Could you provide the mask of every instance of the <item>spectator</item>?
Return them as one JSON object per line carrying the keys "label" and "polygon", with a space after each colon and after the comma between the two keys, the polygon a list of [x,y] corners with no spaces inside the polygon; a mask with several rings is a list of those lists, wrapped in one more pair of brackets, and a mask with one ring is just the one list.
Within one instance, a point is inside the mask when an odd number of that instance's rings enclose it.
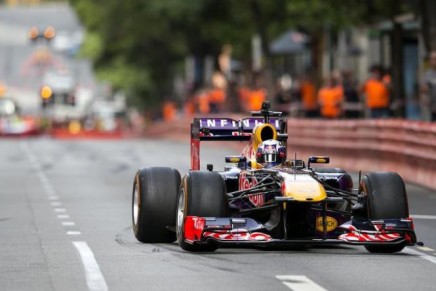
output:
{"label": "spectator", "polygon": [[170,121],[174,120],[177,110],[176,104],[174,102],[170,101],[166,101],[163,106],[162,111],[163,111],[162,114],[165,121]]}
{"label": "spectator", "polygon": [[212,77],[212,88],[207,92],[208,96],[209,106],[211,114],[212,113],[217,113],[221,112],[224,108],[225,100],[226,102],[226,97],[227,81],[222,73],[218,72],[215,72]]}
{"label": "spectator", "polygon": [[209,96],[206,90],[201,90],[195,95],[196,102],[198,105],[198,109],[199,113],[204,114],[206,114],[210,113],[209,98]]}
{"label": "spectator", "polygon": [[384,118],[389,117],[389,113],[390,95],[388,84],[383,81],[383,71],[381,67],[377,65],[373,65],[370,70],[371,75],[369,79],[362,85],[361,90],[365,97],[365,105],[367,110],[368,108],[370,118]]}
{"label": "spectator", "polygon": [[332,75],[327,78],[326,84],[319,90],[318,95],[318,102],[321,110],[321,116],[325,118],[337,118],[341,117],[342,113],[342,106],[344,98],[344,91],[342,85],[340,85],[337,78]]}
{"label": "spectator", "polygon": [[209,98],[208,96],[210,111],[212,113],[218,113],[222,111],[223,109],[224,103],[226,99],[226,93],[224,89],[219,88],[215,88],[208,91]]}
{"label": "spectator", "polygon": [[311,118],[315,118],[319,116],[319,111],[317,102],[316,89],[314,84],[311,80],[307,75],[306,75],[302,77],[300,87],[301,85],[301,93],[302,105],[305,115],[305,117]]}
{"label": "spectator", "polygon": [[261,104],[262,106],[263,101],[265,101],[267,96],[265,88],[261,85],[261,81],[262,81],[260,76],[258,73],[254,76],[253,81],[253,86],[250,88],[243,91],[240,91],[241,100],[243,104],[242,108],[246,111],[256,111],[261,109]]}
{"label": "spectator", "polygon": [[436,121],[436,51],[432,51],[429,56],[429,65],[430,65],[429,69],[425,72],[420,84],[421,101],[422,107],[430,111],[429,113],[431,121]]}

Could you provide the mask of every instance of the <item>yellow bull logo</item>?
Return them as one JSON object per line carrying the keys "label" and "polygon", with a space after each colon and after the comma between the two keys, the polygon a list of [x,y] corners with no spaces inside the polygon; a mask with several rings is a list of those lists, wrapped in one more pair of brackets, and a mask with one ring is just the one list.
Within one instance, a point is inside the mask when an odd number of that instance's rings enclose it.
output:
{"label": "yellow bull logo", "polygon": [[[328,216],[326,218],[326,228],[327,232],[329,232],[335,230],[338,226],[338,222],[335,218]],[[317,231],[322,232],[323,232],[323,219],[322,217],[318,217],[316,220],[316,227]]]}

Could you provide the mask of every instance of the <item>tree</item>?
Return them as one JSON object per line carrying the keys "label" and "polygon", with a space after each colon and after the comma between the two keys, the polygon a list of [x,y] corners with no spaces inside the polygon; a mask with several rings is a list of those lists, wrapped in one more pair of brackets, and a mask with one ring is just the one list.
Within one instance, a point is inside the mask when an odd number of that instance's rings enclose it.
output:
{"label": "tree", "polygon": [[99,76],[109,80],[115,87],[124,89],[132,99],[147,105],[156,105],[172,94],[172,81],[174,76],[182,71],[184,59],[188,54],[200,59],[210,55],[217,57],[225,43],[233,46],[233,57],[240,59],[249,65],[251,61],[251,37],[256,34],[260,35],[267,68],[270,60],[268,45],[270,40],[291,27],[307,32],[310,36],[312,44],[312,61],[319,80],[322,76],[320,68],[325,31],[329,31],[333,34],[341,28],[353,25],[374,22],[385,17],[389,17],[393,6],[398,12],[404,11],[403,5],[398,5],[396,1],[356,0],[230,0],[123,0],[70,0],[87,28],[87,37],[82,52],[94,59],[97,72]]}

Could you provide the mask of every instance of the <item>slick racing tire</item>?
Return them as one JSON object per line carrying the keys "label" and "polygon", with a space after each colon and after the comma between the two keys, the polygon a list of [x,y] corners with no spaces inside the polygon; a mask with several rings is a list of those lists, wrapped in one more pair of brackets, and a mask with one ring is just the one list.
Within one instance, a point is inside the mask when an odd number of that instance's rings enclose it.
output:
{"label": "slick racing tire", "polygon": [[180,185],[181,178],[179,173],[176,169],[161,167],[139,169],[134,180],[132,200],[132,221],[134,234],[138,241],[145,243],[170,243],[176,241],[176,236],[175,232],[168,229],[169,226],[174,226],[174,222],[176,218],[177,199],[177,195]]}
{"label": "slick racing tire", "polygon": [[[400,219],[409,217],[408,204],[405,185],[401,177],[397,173],[389,172],[381,172],[377,173],[371,173],[367,174],[363,177],[359,186],[359,193],[363,195],[366,199],[366,218],[371,220],[386,219]],[[368,245],[364,247],[370,252],[379,253],[392,253],[401,251],[406,246],[403,244],[391,246],[389,245]]]}
{"label": "slick racing tire", "polygon": [[180,189],[177,210],[177,219],[176,226],[178,243],[183,250],[194,252],[205,252],[217,250],[217,245],[200,245],[190,244],[185,241],[185,236],[184,229],[186,216],[211,217],[224,217],[228,216],[228,203],[226,193],[226,188],[224,180],[221,175],[215,172],[207,172],[191,171],[184,178]]}

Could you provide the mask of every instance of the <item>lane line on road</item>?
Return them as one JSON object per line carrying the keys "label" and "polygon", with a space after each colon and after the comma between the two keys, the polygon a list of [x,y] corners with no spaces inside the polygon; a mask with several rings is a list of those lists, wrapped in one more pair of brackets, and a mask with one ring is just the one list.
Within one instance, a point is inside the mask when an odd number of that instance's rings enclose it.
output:
{"label": "lane line on road", "polygon": [[[106,282],[102,274],[92,251],[85,241],[73,241],[72,243],[78,252],[85,270],[85,276],[87,284],[89,290],[94,291],[104,291],[108,290]],[[28,144],[24,142],[20,143],[20,147],[27,157],[35,171],[47,195],[52,207],[58,207],[53,209],[57,216],[58,219],[68,219],[71,217],[65,212],[67,212],[66,208],[61,208],[58,206],[62,206],[62,202],[58,201],[61,199],[57,195],[49,179],[43,171],[40,162],[30,149]],[[80,236],[82,232],[75,230],[71,230],[66,232],[67,235],[72,236]],[[71,221],[63,221],[60,223],[64,226],[75,226],[75,222]]]}
{"label": "lane line on road", "polygon": [[104,277],[100,270],[100,268],[96,260],[92,251],[89,247],[87,243],[83,241],[73,241],[73,244],[79,253],[85,272],[86,279],[89,290],[104,291],[109,289],[107,285]]}
{"label": "lane line on road", "polygon": [[414,219],[423,219],[432,220],[436,220],[436,215],[416,215],[412,214],[411,217]]}
{"label": "lane line on road", "polygon": [[408,247],[409,248],[405,248],[403,251],[409,254],[415,255],[423,259],[431,262],[435,264],[436,264],[436,257],[429,255],[426,254],[416,250]]}
{"label": "lane line on road", "polygon": [[289,288],[294,291],[327,291],[327,290],[314,282],[307,277],[303,275],[277,275],[276,278]]}
{"label": "lane line on road", "polygon": [[423,247],[419,246],[417,248],[424,251],[430,252],[434,252],[435,250],[429,247],[421,246]]}

